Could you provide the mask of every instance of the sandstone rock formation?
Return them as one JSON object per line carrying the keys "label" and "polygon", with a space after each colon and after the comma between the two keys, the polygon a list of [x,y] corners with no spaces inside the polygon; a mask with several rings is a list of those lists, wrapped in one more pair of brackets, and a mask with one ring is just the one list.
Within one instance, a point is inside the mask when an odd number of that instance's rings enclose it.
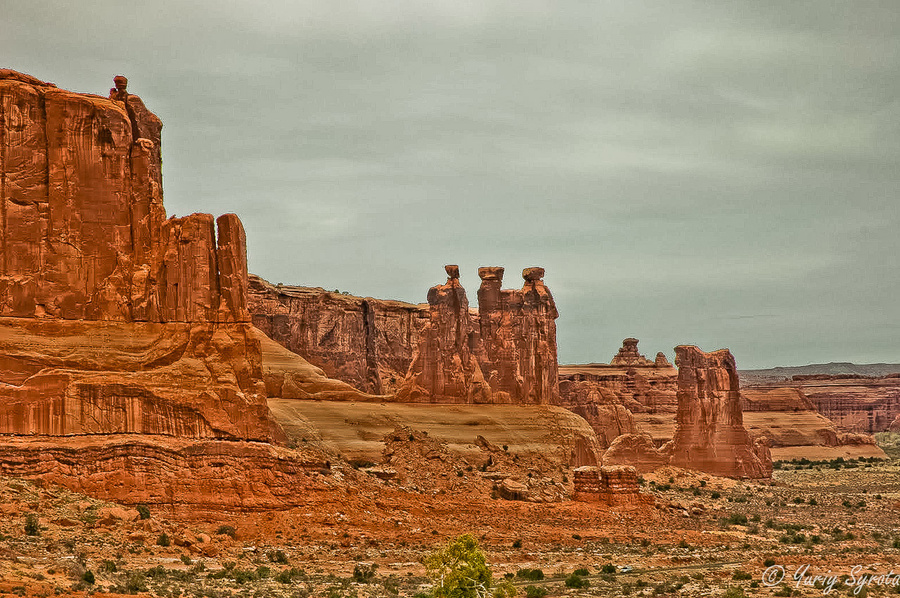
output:
{"label": "sandstone rock formation", "polygon": [[491,267],[478,269],[482,282],[478,292],[479,310],[474,313],[469,308],[465,291],[459,283],[457,266],[447,266],[448,279],[445,284],[432,287],[428,294],[429,311],[428,322],[422,329],[415,355],[406,378],[397,394],[398,401],[439,402],[545,404],[558,403],[559,399],[555,318],[559,317],[552,296],[542,280],[545,271],[541,268],[528,268],[523,271],[524,285],[521,290],[501,290],[503,268]]}
{"label": "sandstone rock formation", "polygon": [[[565,384],[566,380],[575,383],[587,382],[599,392],[603,393],[609,391],[616,397],[618,402],[634,413],[674,413],[677,409],[677,369],[670,364],[662,352],[657,354],[655,361],[648,360],[638,353],[637,348],[638,339],[628,338],[623,340],[623,346],[608,364],[597,363],[560,366],[561,393],[564,395],[584,385]],[[574,398],[563,396],[563,402],[573,402]]]}
{"label": "sandstone rock formation", "polygon": [[218,219],[219,243],[212,216],[199,214],[166,221],[163,207],[159,137],[161,123],[137,98],[121,89],[113,100],[65,91],[8,71],[0,79],[0,106],[4,121],[1,154],[4,182],[0,190],[3,219],[0,223],[0,316],[96,320],[170,322],[247,322],[245,295],[230,289],[246,285],[246,259],[243,228],[234,214]]}
{"label": "sandstone rock formation", "polygon": [[634,414],[628,409],[612,391],[607,388],[585,381],[576,382],[567,379],[560,382],[560,405],[579,415],[588,421],[597,434],[599,441],[604,448],[609,446],[615,438],[623,434],[630,434],[635,432]]}
{"label": "sandstone rock formation", "polygon": [[345,382],[328,377],[322,369],[313,365],[298,355],[286,349],[257,329],[253,329],[253,336],[259,343],[262,355],[262,375],[265,386],[266,395],[271,398],[342,401],[375,401],[384,400],[384,396],[363,393]]}
{"label": "sandstone rock formation", "polygon": [[291,449],[266,443],[252,442],[197,441],[159,436],[123,434],[55,437],[6,437],[0,443],[0,474],[35,478],[93,496],[128,504],[188,505],[242,511],[288,508],[306,502],[306,494],[318,485],[316,473],[325,469],[325,462],[317,452]]}
{"label": "sandstone rock formation", "polygon": [[602,462],[607,465],[626,465],[634,467],[639,473],[648,473],[668,464],[669,455],[655,446],[652,438],[647,434],[623,434],[616,438],[602,456]]}
{"label": "sandstone rock formation", "polygon": [[397,394],[398,400],[410,402],[463,403],[493,403],[493,394],[483,375],[477,356],[482,349],[477,338],[478,332],[470,312],[465,290],[460,284],[458,266],[449,265],[445,267],[448,277],[446,284],[433,286],[428,293],[429,314],[428,323],[424,326],[406,379]]}
{"label": "sandstone rock formation", "polygon": [[250,274],[249,307],[253,324],[269,337],[322,370],[326,376],[342,381],[365,393],[392,394],[407,373],[422,329],[427,321],[428,306],[353,296],[314,288],[271,284],[256,276]]}
{"label": "sandstone rock formation", "polygon": [[[228,503],[250,509],[266,501],[265,494],[287,496],[287,478],[317,459],[296,453],[297,464],[269,444],[286,438],[268,410],[259,341],[250,324],[247,303],[248,282],[245,233],[237,216],[198,214],[167,220],[162,202],[160,122],[127,87],[125,77],[117,77],[109,98],[68,92],[18,72],[0,71],[0,433],[3,437],[1,470],[48,478],[110,499],[129,500],[145,491],[131,484],[144,484],[148,501]],[[232,480],[213,484],[208,468],[221,461]],[[269,485],[254,504],[250,488]]]}
{"label": "sandstone rock formation", "polygon": [[753,436],[766,439],[774,459],[785,460],[804,458],[817,459],[864,457],[885,457],[883,451],[876,446],[874,438],[870,435],[845,432],[838,429],[834,422],[819,413],[800,388],[770,387],[749,387],[741,390],[745,426]]}
{"label": "sandstone rock formation", "polygon": [[623,345],[618,351],[617,355],[612,358],[609,364],[614,366],[633,365],[646,366],[655,365],[655,363],[647,359],[637,351],[638,338],[627,338],[623,340]]}
{"label": "sandstone rock formation", "polygon": [[889,430],[892,423],[900,414],[900,378],[888,376],[877,378],[858,377],[854,378],[844,377],[796,377],[787,385],[792,388],[799,388],[821,414],[833,421],[840,431],[869,434]]}
{"label": "sandstone rock formation", "polygon": [[635,506],[641,504],[653,504],[654,500],[651,495],[641,493],[635,468],[628,466],[604,466],[600,467],[584,466],[574,470],[574,488],[573,499],[586,502],[598,502],[611,506]]}
{"label": "sandstone rock formation", "polygon": [[671,464],[678,467],[693,469],[728,477],[757,479],[771,477],[772,463],[768,448],[763,441],[753,441],[743,425],[738,375],[734,359],[727,349],[706,353],[694,346],[681,345],[676,348],[676,364],[679,370],[678,381],[678,408],[674,438],[667,449],[671,454]]}
{"label": "sandstone rock formation", "polygon": [[[270,399],[269,403],[275,417],[287,434],[290,444],[317,449],[325,454],[341,455],[354,464],[379,464],[394,471],[397,484],[424,489],[454,489],[459,484],[477,485],[483,493],[489,493],[493,484],[510,478],[529,487],[530,499],[543,500],[552,486],[558,487],[571,468],[597,464],[602,450],[590,426],[581,418],[565,409],[553,406],[412,404],[388,402],[314,401]],[[545,477],[553,479],[553,484],[543,481]]]}
{"label": "sandstone rock formation", "polygon": [[584,417],[591,423],[604,447],[609,447],[618,435],[636,433],[634,413],[674,413],[676,409],[677,370],[670,365],[663,354],[659,353],[655,361],[648,360],[637,352],[637,339],[627,338],[610,364],[560,365],[560,404]]}
{"label": "sandstone rock formation", "polygon": [[544,268],[526,268],[522,273],[525,283],[520,291],[501,289],[504,269],[499,267],[482,267],[478,272],[482,282],[478,292],[480,336],[484,344],[484,356],[481,361],[484,374],[494,393],[505,393],[513,403],[546,404],[558,402],[558,370],[555,320],[559,317],[553,297],[543,281]]}

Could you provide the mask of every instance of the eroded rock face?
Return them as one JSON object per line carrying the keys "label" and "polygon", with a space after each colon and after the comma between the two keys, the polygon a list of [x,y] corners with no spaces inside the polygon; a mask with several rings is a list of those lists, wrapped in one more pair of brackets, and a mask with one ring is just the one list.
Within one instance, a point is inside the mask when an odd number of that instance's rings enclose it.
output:
{"label": "eroded rock face", "polygon": [[559,317],[552,296],[542,280],[543,268],[528,268],[523,271],[524,284],[522,290],[505,290],[501,288],[504,269],[499,267],[479,268],[482,285],[478,292],[479,309],[474,314],[469,308],[465,291],[458,282],[458,266],[447,266],[448,283],[434,287],[428,292],[429,312],[428,322],[421,332],[417,352],[403,385],[397,395],[398,399],[431,402],[479,402],[529,404],[558,404],[559,398],[555,319]]}
{"label": "eroded rock face", "polygon": [[623,340],[623,345],[618,351],[617,355],[612,358],[610,365],[622,366],[623,365],[638,365],[645,366],[654,365],[654,362],[649,360],[638,352],[637,345],[639,341],[635,338],[627,338]]}
{"label": "eroded rock face", "polygon": [[446,284],[433,286],[428,293],[429,315],[428,322],[421,331],[418,345],[405,381],[397,393],[398,400],[410,402],[489,403],[494,402],[490,386],[486,382],[476,355],[481,351],[477,328],[470,313],[465,289],[460,285],[458,266],[446,266],[448,277]]}
{"label": "eroded rock face", "polygon": [[727,349],[706,353],[694,346],[676,346],[676,364],[678,368],[678,407],[674,439],[666,448],[671,454],[671,465],[728,477],[757,479],[771,477],[772,465],[768,448],[763,441],[753,441],[744,427],[738,376],[734,358]]}
{"label": "eroded rock face", "polygon": [[422,330],[428,320],[428,306],[353,296],[316,288],[272,284],[251,274],[249,290],[249,308],[254,325],[283,346],[304,358],[323,371],[326,376],[342,381],[365,393],[390,394],[394,392],[407,373]]}
{"label": "eroded rock face", "polygon": [[629,466],[606,466],[596,467],[587,466],[574,469],[574,487],[573,499],[578,501],[591,502],[598,502],[611,506],[636,506],[642,504],[651,504],[655,501],[651,495],[641,493],[636,468]]}
{"label": "eroded rock face", "polygon": [[225,279],[246,278],[246,257],[241,224],[235,215],[219,221],[221,244],[217,244],[214,221],[210,215],[197,214],[165,222],[162,193],[159,119],[145,108],[139,98],[126,92],[123,85],[113,99],[64,91],[21,74],[5,71],[0,74],[0,112],[4,126],[0,140],[2,220],[0,226],[0,316],[122,321],[187,322],[248,321],[245,297],[226,290],[224,301],[219,285],[219,263],[225,264]]}
{"label": "eroded rock face", "polygon": [[633,413],[621,403],[618,396],[609,389],[592,383],[588,381],[574,381],[566,379],[560,382],[560,405],[581,416],[589,423],[596,433],[602,447],[607,448],[615,438],[623,434],[630,434],[635,432],[635,426]]}
{"label": "eroded rock face", "polygon": [[485,267],[478,270],[482,282],[478,292],[479,309],[478,329],[484,348],[481,359],[483,373],[494,394],[501,393],[514,403],[543,404],[557,404],[559,400],[557,350],[555,321],[559,316],[552,295],[543,281],[544,268],[524,268],[522,275],[525,282],[521,290],[501,290],[504,269],[499,267]]}
{"label": "eroded rock face", "polygon": [[[187,443],[173,472],[179,479],[168,495],[196,501],[212,500],[217,485],[204,483],[189,491],[192,468],[204,467],[199,456],[228,450],[220,441],[272,443],[286,438],[267,407],[259,343],[248,320],[246,237],[238,216],[198,214],[167,220],[162,202],[160,122],[136,96],[128,93],[124,77],[117,77],[109,98],[68,92],[18,72],[0,71],[0,435],[7,435],[9,461],[21,460],[20,474],[41,475],[40,467],[52,467],[61,483],[113,498],[138,477],[165,485],[166,470],[153,464],[162,442]],[[117,443],[120,457],[107,459],[91,441],[131,434],[137,441]],[[235,486],[265,478],[236,463]],[[142,450],[147,458],[129,474],[112,464],[138,460]],[[12,443],[12,435],[30,435],[37,444]],[[46,458],[35,459],[27,453],[39,445]],[[63,439],[77,436],[87,440],[83,445]]]}
{"label": "eroded rock face", "polygon": [[603,455],[602,460],[605,465],[626,465],[634,467],[639,473],[648,473],[668,464],[669,455],[659,449],[655,446],[651,437],[646,434],[623,434],[615,439]]}
{"label": "eroded rock face", "polygon": [[560,404],[584,417],[591,423],[604,447],[610,446],[614,439],[621,434],[631,434],[637,431],[634,419],[635,414],[675,413],[676,409],[677,370],[671,366],[663,353],[658,353],[656,361],[647,360],[637,352],[637,339],[629,338],[623,340],[623,346],[609,364],[560,365]]}
{"label": "eroded rock face", "polygon": [[35,437],[18,437],[6,439],[0,445],[0,473],[42,480],[93,496],[128,504],[198,505],[232,510],[283,509],[306,503],[310,492],[316,485],[314,473],[325,470],[326,464],[320,455],[257,442],[189,441],[177,439],[123,434],[107,436]]}

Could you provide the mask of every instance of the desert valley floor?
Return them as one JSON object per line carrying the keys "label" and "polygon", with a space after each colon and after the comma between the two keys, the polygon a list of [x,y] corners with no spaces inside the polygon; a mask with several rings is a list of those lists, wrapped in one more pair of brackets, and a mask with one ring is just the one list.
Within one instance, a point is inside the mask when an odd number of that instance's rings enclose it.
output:
{"label": "desert valley floor", "polygon": [[[353,469],[315,474],[305,504],[286,511],[237,513],[155,508],[141,514],[136,508],[96,500],[59,488],[4,477],[0,483],[0,577],[4,596],[123,595],[232,597],[271,596],[424,596],[430,585],[420,559],[454,536],[469,532],[478,538],[496,577],[508,576],[522,595],[568,596],[723,596],[729,587],[740,587],[747,596],[821,595],[828,581],[810,585],[793,580],[794,574],[836,576],[834,594],[880,596],[899,592],[897,578],[884,576],[900,569],[900,461],[889,461],[778,465],[771,482],[744,482],[668,467],[644,476],[642,490],[653,496],[655,504],[617,508],[582,502],[525,503],[460,491],[417,492]],[[567,587],[566,582],[577,569],[587,569],[585,588]],[[335,476],[356,482],[357,490],[334,482]],[[37,528],[27,529],[29,513],[36,517]],[[783,567],[784,579],[777,579],[777,567]],[[528,570],[541,570],[541,580]]]}

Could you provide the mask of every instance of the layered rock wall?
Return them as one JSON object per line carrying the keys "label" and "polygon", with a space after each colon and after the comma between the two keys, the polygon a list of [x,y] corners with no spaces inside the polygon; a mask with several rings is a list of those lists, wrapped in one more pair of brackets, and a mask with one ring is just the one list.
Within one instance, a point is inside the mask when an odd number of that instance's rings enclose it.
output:
{"label": "layered rock wall", "polygon": [[590,502],[598,502],[611,506],[634,506],[642,504],[650,504],[654,502],[651,495],[641,493],[636,468],[628,466],[603,466],[599,467],[585,466],[574,469],[574,486],[573,499],[577,501]]}
{"label": "layered rock wall", "polygon": [[[44,478],[108,498],[125,500],[127,495],[174,502],[228,503],[250,508],[270,501],[264,494],[288,495],[286,480],[307,465],[279,463],[270,444],[286,439],[267,406],[259,339],[254,335],[247,308],[246,237],[238,216],[198,214],[166,220],[162,199],[160,136],[162,124],[137,97],[127,92],[125,77],[117,77],[109,98],[65,91],[26,75],[0,69],[0,437],[0,472]],[[227,476],[221,483],[209,481],[219,474]],[[256,467],[273,467],[271,475]]]}
{"label": "layered rock wall", "polygon": [[521,290],[501,290],[504,269],[499,267],[483,267],[478,272],[482,281],[478,293],[478,327],[484,350],[481,362],[483,372],[493,393],[504,393],[513,403],[546,404],[559,402],[556,324],[558,313],[552,295],[543,281],[544,268],[527,268],[521,273],[525,282]]}

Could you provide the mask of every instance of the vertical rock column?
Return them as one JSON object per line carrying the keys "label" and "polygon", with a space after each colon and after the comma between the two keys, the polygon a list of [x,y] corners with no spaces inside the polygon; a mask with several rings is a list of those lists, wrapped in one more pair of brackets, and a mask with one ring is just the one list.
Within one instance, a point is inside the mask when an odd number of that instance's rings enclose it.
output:
{"label": "vertical rock column", "polygon": [[672,465],[729,477],[758,479],[771,477],[772,465],[768,447],[761,441],[754,442],[743,425],[738,375],[734,357],[726,348],[708,354],[694,346],[681,345],[675,348],[678,371],[678,406],[675,435],[669,446]]}
{"label": "vertical rock column", "polygon": [[558,319],[558,312],[549,289],[543,284],[544,268],[526,268],[522,273],[525,283],[521,291],[523,299],[522,306],[522,333],[519,350],[520,372],[526,383],[525,393],[527,402],[541,404],[558,403],[559,399],[557,348],[555,319]]}
{"label": "vertical rock column", "polygon": [[235,214],[224,214],[216,220],[218,233],[216,250],[218,270],[218,283],[221,300],[219,308],[219,321],[228,322],[250,322],[250,317],[247,304],[249,281],[246,246],[246,235],[241,222]]}
{"label": "vertical rock column", "polygon": [[477,270],[482,282],[477,294],[479,307],[479,322],[480,336],[484,349],[480,356],[482,370],[495,396],[495,402],[522,402],[524,398],[524,381],[520,375],[520,371],[513,311],[521,305],[521,298],[517,291],[501,290],[504,267],[482,267]]}
{"label": "vertical rock column", "polygon": [[477,332],[472,325],[465,290],[459,282],[459,268],[455,265],[445,266],[448,277],[446,284],[433,286],[428,292],[429,322],[422,331],[417,349],[405,381],[396,394],[401,401],[484,403],[491,401],[491,391],[484,379],[478,362],[472,350]]}

